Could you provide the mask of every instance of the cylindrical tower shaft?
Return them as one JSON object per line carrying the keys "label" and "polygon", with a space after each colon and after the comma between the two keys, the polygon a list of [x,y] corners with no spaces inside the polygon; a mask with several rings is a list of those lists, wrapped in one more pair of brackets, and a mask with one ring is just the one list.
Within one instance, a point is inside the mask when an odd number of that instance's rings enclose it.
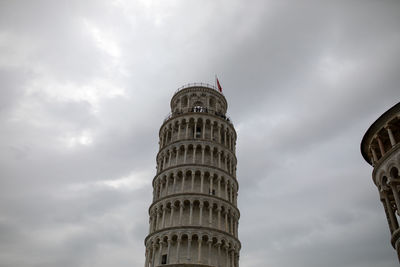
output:
{"label": "cylindrical tower shaft", "polygon": [[153,180],[153,201],[149,209],[149,235],[145,238],[146,254],[145,267],[161,266],[165,264],[169,266],[238,267],[239,253],[241,246],[238,236],[238,222],[240,215],[237,205],[237,194],[239,186],[236,177],[236,168],[237,160],[235,155],[236,139],[236,132],[230,119],[226,116],[227,102],[224,96],[213,86],[206,84],[190,84],[179,89],[171,99],[171,113],[164,121],[159,132],[159,151],[156,158],[157,166],[157,173]]}

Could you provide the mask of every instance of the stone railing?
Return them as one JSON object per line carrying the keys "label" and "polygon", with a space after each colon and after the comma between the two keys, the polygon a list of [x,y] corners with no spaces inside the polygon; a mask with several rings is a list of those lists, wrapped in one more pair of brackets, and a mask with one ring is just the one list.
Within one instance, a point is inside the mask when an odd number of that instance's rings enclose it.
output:
{"label": "stone railing", "polygon": [[189,83],[180,87],[175,91],[174,95],[178,93],[180,91],[184,89],[198,86],[199,87],[204,87],[212,89],[216,91],[221,94],[222,94],[222,92],[218,90],[218,88],[214,85],[213,85],[206,83]]}

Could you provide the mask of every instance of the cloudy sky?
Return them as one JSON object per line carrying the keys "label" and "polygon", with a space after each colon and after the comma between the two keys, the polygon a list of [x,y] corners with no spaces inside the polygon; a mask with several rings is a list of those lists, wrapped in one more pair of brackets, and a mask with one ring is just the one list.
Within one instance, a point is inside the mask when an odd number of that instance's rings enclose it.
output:
{"label": "cloudy sky", "polygon": [[75,267],[144,266],[144,240],[148,230],[148,208],[152,199],[151,181],[155,174],[155,158],[158,147],[158,130],[169,109],[169,102],[176,88],[190,82],[213,82],[215,73],[219,76],[238,135],[237,144],[240,219],[239,234],[242,244],[240,263],[242,267],[355,267],[398,266],[396,254],[392,248],[386,219],[371,177],[372,169],[362,158],[358,147],[365,131],[376,118],[399,101],[400,67],[400,1],[281,1],[238,1],[234,0],[202,1],[124,1],[0,1],[0,267]]}

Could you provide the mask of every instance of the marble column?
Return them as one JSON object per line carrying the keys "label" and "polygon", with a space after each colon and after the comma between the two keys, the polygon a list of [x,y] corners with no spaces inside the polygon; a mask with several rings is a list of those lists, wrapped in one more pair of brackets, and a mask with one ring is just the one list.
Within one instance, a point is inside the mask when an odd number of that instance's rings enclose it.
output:
{"label": "marble column", "polygon": [[192,240],[190,236],[188,239],[187,255],[187,259],[189,263],[191,260],[191,244]]}
{"label": "marble column", "polygon": [[167,255],[167,264],[171,263],[170,262],[171,252],[170,254],[171,250],[171,245],[172,241],[170,236],[169,235],[168,240]]}
{"label": "marble column", "polygon": [[193,215],[193,202],[190,202],[190,210],[189,221],[189,225],[192,225]]}
{"label": "marble column", "polygon": [[192,175],[191,186],[191,192],[194,192],[194,188],[195,176],[195,172],[192,171]]}
{"label": "marble column", "polygon": [[166,179],[165,196],[169,195],[168,194],[169,186],[169,176],[167,176]]}
{"label": "marble column", "polygon": [[220,197],[221,197],[221,177],[218,177],[217,182],[218,188],[218,192],[217,196]]}
{"label": "marble column", "polygon": [[180,263],[180,251],[181,241],[181,237],[178,237],[177,242],[177,258],[176,256],[177,260],[177,263]]}
{"label": "marble column", "polygon": [[182,163],[186,164],[187,159],[187,155],[188,147],[187,145],[184,145],[184,162]]}
{"label": "marble column", "polygon": [[186,176],[185,178],[186,174],[184,173],[183,172],[182,177],[181,192],[183,193],[184,192],[185,184],[185,180]]}
{"label": "marble column", "polygon": [[179,154],[179,150],[180,150],[177,146],[176,150],[175,165],[175,166],[178,165]]}
{"label": "marble column", "polygon": [[219,205],[217,209],[218,215],[218,229],[221,230],[222,230],[221,227],[221,210],[222,210],[220,206]]}
{"label": "marble column", "polygon": [[156,232],[159,228],[159,221],[160,223],[159,219],[160,215],[160,211],[158,207],[156,210],[156,228],[155,226],[156,230],[155,228]]}
{"label": "marble column", "polygon": [[225,177],[224,186],[224,197],[227,201],[229,199],[228,194],[228,183],[226,178]]}
{"label": "marble column", "polygon": [[222,126],[218,125],[218,143],[221,144],[221,127]]}
{"label": "marble column", "polygon": [[201,252],[202,240],[199,236],[198,243],[198,257],[197,262],[200,263],[201,263]]}
{"label": "marble column", "polygon": [[169,223],[169,227],[172,227],[173,225],[173,219],[175,207],[172,203],[171,207],[171,211]]}
{"label": "marble column", "polygon": [[181,124],[181,123],[182,122],[178,121],[178,127],[177,140],[180,140]]}
{"label": "marble column", "polygon": [[207,241],[208,245],[208,265],[211,265],[212,261],[212,240],[209,240]]}
{"label": "marble column", "polygon": [[391,130],[390,126],[387,126],[385,127],[388,133],[390,141],[392,147],[396,145],[396,141],[393,134],[392,129]]}
{"label": "marble column", "polygon": [[168,166],[169,168],[172,164],[171,165],[172,157],[172,150],[169,151],[168,162]]}
{"label": "marble column", "polygon": [[165,214],[166,210],[165,206],[163,206],[162,211],[162,219],[161,228],[164,228],[165,226]]}
{"label": "marble column", "polygon": [[220,267],[221,250],[221,244],[219,241],[217,244],[218,253],[217,258],[217,266]]}
{"label": "marble column", "polygon": [[146,246],[145,258],[145,262],[144,267],[148,267],[149,263],[149,250]]}
{"label": "marble column", "polygon": [[161,264],[162,260],[162,254],[163,246],[164,242],[160,240],[159,243],[159,264]]}
{"label": "marble column", "polygon": [[204,206],[203,201],[201,201],[199,207],[199,225],[202,226],[202,220],[203,208]]}
{"label": "marble column", "polygon": [[172,193],[174,194],[176,191],[176,187],[177,173],[174,173],[173,176],[173,186]]}
{"label": "marble column", "polygon": [[203,128],[202,135],[202,139],[205,139],[206,125],[205,121],[203,119]]}
{"label": "marble column", "polygon": [[152,262],[151,267],[155,267],[155,259],[156,249],[156,245],[154,242],[152,248],[153,248],[152,251]]}
{"label": "marble column", "polygon": [[193,145],[193,156],[192,163],[196,163],[196,145]]}
{"label": "marble column", "polygon": [[210,203],[208,209],[209,207],[209,226],[213,225],[212,224],[212,203]]}
{"label": "marble column", "polygon": [[224,216],[225,214],[224,218],[225,216],[225,231],[228,232],[229,231],[228,226],[228,212],[225,210]]}
{"label": "marble column", "polygon": [[182,202],[180,202],[180,208],[179,221],[179,225],[182,225],[182,217],[183,213],[184,203]]}
{"label": "marble column", "polygon": [[225,266],[228,267],[229,263],[229,248],[226,244],[225,247],[226,257]]}
{"label": "marble column", "polygon": [[201,176],[200,187],[200,193],[204,193],[203,186],[204,188],[204,172],[201,172]]}
{"label": "marble column", "polygon": [[382,142],[379,136],[378,135],[377,139],[379,147],[381,154],[382,157],[385,153],[385,150]]}
{"label": "marble column", "polygon": [[378,161],[378,158],[374,147],[371,147],[371,152],[373,156],[373,161],[376,162]]}

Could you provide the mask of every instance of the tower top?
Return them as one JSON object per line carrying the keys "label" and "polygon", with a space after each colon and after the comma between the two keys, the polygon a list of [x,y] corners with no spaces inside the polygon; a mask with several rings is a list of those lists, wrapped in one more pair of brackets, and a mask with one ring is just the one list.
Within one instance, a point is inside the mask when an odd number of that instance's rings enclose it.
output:
{"label": "tower top", "polygon": [[[172,113],[179,107],[179,102],[187,100],[192,103],[188,103],[191,108],[197,105],[205,107],[209,105],[210,108],[215,108],[219,104],[220,108],[219,112],[226,113],[228,106],[228,104],[226,99],[222,92],[220,92],[216,86],[211,85],[207,83],[189,83],[177,89],[174,94],[171,100],[170,104]],[[206,100],[210,103],[205,103]]]}
{"label": "tower top", "polygon": [[206,83],[189,83],[180,87],[175,91],[174,95],[178,93],[180,91],[187,88],[196,87],[203,87],[213,89],[218,92],[218,93],[223,94],[216,86]]}

